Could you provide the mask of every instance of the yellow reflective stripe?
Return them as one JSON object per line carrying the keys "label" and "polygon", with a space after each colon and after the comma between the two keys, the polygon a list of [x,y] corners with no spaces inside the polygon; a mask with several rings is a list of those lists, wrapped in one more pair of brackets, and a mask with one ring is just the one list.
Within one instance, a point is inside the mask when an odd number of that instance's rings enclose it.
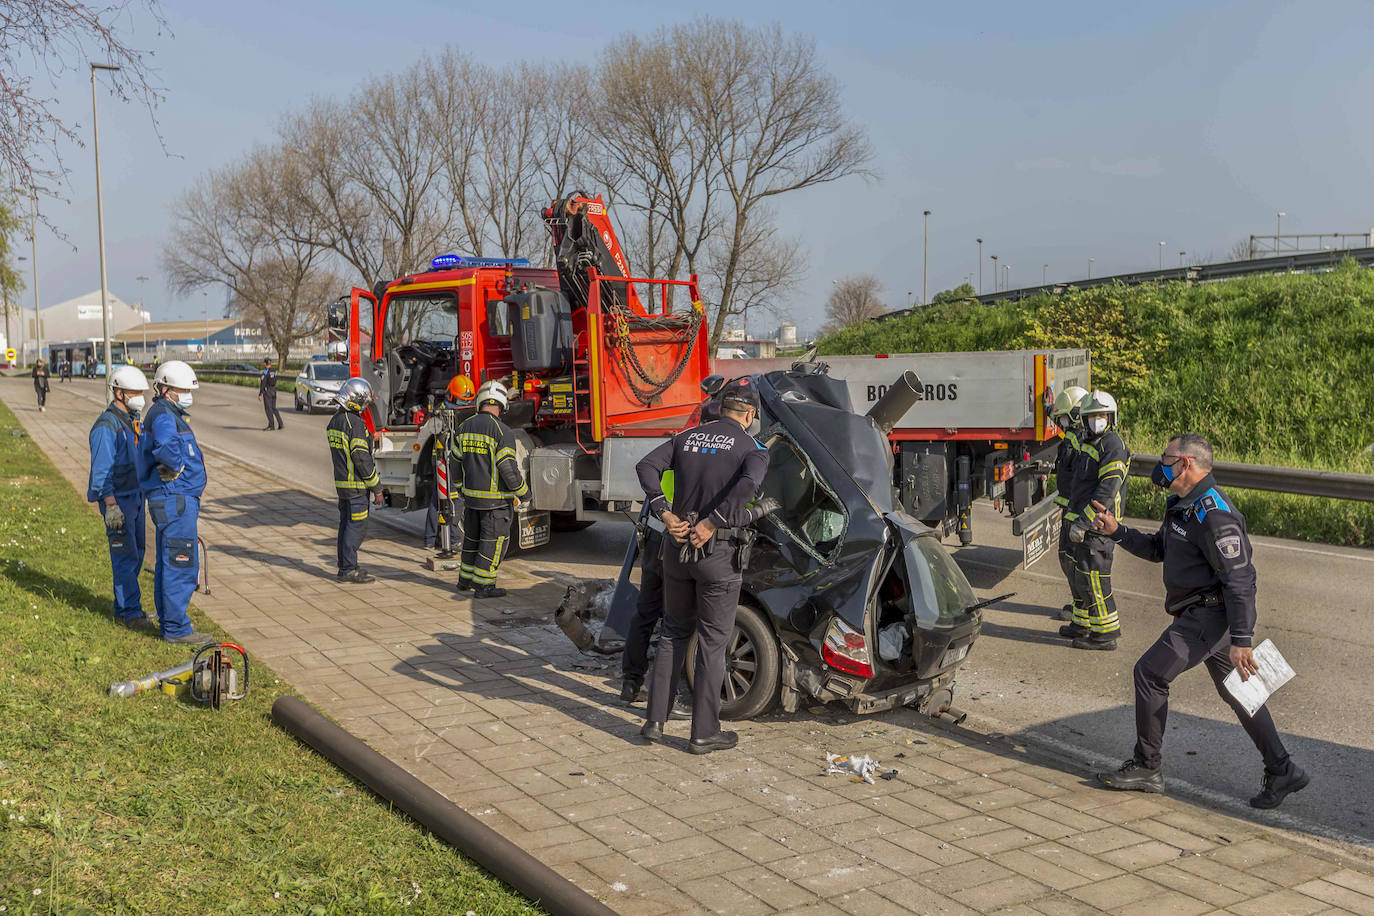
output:
{"label": "yellow reflective stripe", "polygon": [[1080,446],[1080,450],[1084,453],[1090,455],[1095,460],[1100,460],[1100,454],[1097,448],[1087,443],[1082,443]]}
{"label": "yellow reflective stripe", "polygon": [[516,459],[516,454],[514,449],[508,447],[498,450],[495,456],[497,463],[506,458]]}
{"label": "yellow reflective stripe", "polygon": [[342,448],[347,448],[348,436],[342,431],[331,429],[327,431],[327,436],[331,447],[336,446]]}
{"label": "yellow reflective stripe", "polygon": [[363,479],[362,482],[365,488],[373,488],[378,486],[380,481],[379,472],[375,471],[368,477]]}
{"label": "yellow reflective stripe", "polygon": [[1099,479],[1108,476],[1114,473],[1118,473],[1121,477],[1125,478],[1127,471],[1127,466],[1125,462],[1117,460],[1109,463],[1103,466],[1099,469]]}
{"label": "yellow reflective stripe", "polygon": [[1065,506],[1065,508],[1068,504],[1068,501],[1066,497],[1060,495],[1056,495],[1053,500],[1056,505]]}
{"label": "yellow reflective stripe", "polygon": [[1075,512],[1068,512],[1064,514],[1064,520],[1071,521],[1075,520],[1079,518],[1079,514]]}
{"label": "yellow reflective stripe", "polygon": [[1081,511],[1082,516],[1091,521],[1095,520],[1097,513],[1094,507],[1090,504],[1085,505]]}
{"label": "yellow reflective stripe", "polygon": [[350,489],[366,489],[365,483],[355,480],[339,480],[335,479],[334,483],[336,487]]}
{"label": "yellow reflective stripe", "polygon": [[361,521],[367,519],[369,510],[365,509],[360,512],[354,512],[350,515],[353,521]]}
{"label": "yellow reflective stripe", "polygon": [[360,447],[370,449],[370,441],[365,438],[353,438],[349,440],[350,445],[354,448]]}

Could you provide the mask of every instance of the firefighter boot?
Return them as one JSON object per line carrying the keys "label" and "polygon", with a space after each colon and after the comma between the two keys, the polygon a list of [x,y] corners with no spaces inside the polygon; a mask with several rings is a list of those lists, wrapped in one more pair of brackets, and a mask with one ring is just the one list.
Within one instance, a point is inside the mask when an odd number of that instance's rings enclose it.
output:
{"label": "firefighter boot", "polygon": [[1132,757],[1116,770],[1111,772],[1098,772],[1095,776],[1096,781],[1105,788],[1120,791],[1139,791],[1151,793],[1164,793],[1165,787],[1161,769],[1147,767]]}

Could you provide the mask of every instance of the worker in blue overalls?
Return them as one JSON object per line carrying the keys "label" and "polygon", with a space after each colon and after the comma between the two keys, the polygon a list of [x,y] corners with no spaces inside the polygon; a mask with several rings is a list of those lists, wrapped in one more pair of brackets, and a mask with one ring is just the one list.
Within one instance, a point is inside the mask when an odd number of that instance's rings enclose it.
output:
{"label": "worker in blue overalls", "polygon": [[140,482],[149,514],[156,528],[156,563],[154,577],[154,599],[162,638],[168,642],[203,645],[213,638],[194,631],[186,610],[197,585],[199,566],[197,526],[201,497],[207,480],[204,459],[187,419],[198,382],[192,367],[177,359],[160,364],[153,381],[156,397],[145,418],[140,441]]}
{"label": "worker in blue overalls", "polygon": [[114,615],[119,622],[133,630],[151,630],[154,623],[143,612],[139,579],[145,552],[145,530],[144,501],[138,474],[138,425],[148,385],[145,375],[135,366],[125,365],[115,369],[111,376],[112,400],[93,425],[89,434],[91,460],[87,496],[88,501],[97,504],[105,523],[113,577]]}

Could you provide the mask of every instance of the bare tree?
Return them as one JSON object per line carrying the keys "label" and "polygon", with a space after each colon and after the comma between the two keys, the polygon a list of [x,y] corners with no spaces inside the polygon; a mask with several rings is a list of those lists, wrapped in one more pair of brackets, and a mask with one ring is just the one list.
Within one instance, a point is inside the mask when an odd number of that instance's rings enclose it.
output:
{"label": "bare tree", "polygon": [[882,287],[880,281],[871,274],[844,277],[836,282],[826,305],[827,321],[822,332],[828,334],[876,317],[886,311],[886,306],[879,297]]}
{"label": "bare tree", "polygon": [[19,294],[25,289],[21,276],[13,264],[12,235],[23,225],[15,212],[13,202],[0,199],[0,310],[3,310],[6,347],[15,347],[15,340],[11,333],[11,313],[17,311]]}
{"label": "bare tree", "polygon": [[482,202],[486,197],[480,166],[481,126],[491,112],[484,92],[490,81],[490,70],[472,62],[458,50],[450,46],[425,66],[426,95],[434,109],[429,119],[441,171],[440,193],[446,195],[454,207],[453,223],[449,231],[449,249],[481,254],[486,234]]}
{"label": "bare tree", "polygon": [[482,173],[482,208],[494,254],[514,257],[522,255],[528,239],[532,244],[535,231],[541,232],[538,219],[540,204],[536,199],[543,184],[541,169],[543,136],[540,126],[546,87],[543,74],[524,65],[491,74],[486,92],[487,103],[500,117],[483,118],[479,125],[479,168]]}
{"label": "bare tree", "polygon": [[182,294],[209,286],[222,286],[230,292],[233,311],[261,327],[284,365],[295,342],[319,333],[325,325],[325,302],[333,298],[342,282],[329,268],[330,249],[308,238],[321,236],[326,229],[322,218],[310,210],[292,211],[282,189],[291,187],[301,166],[297,154],[262,147],[237,164],[205,175],[179,200],[174,210],[174,239],[164,251],[163,263],[174,290]]}
{"label": "bare tree", "polygon": [[1230,248],[1228,252],[1228,258],[1233,261],[1248,260],[1253,257],[1252,244],[1250,238],[1236,240]]}
{"label": "bare tree", "polygon": [[142,10],[152,19],[160,36],[168,26],[155,0],[104,0],[100,3],[84,3],[77,0],[5,0],[0,9],[0,124],[6,125],[0,132],[0,183],[7,184],[20,197],[55,196],[67,173],[61,156],[64,143],[83,144],[78,125],[59,114],[57,98],[48,94],[60,77],[93,61],[117,66],[107,83],[121,100],[142,102],[151,112],[163,98],[149,60],[153,54],[129,44],[130,18],[134,10]]}
{"label": "bare tree", "polygon": [[[736,260],[734,303],[734,312],[743,328],[747,328],[750,315],[763,313],[776,320],[788,310],[784,296],[795,288],[804,264],[801,246],[796,240],[780,236],[772,222],[765,214],[759,214],[749,227],[740,256]],[[708,262],[713,270],[730,263],[724,240],[711,242]],[[720,275],[709,274],[708,279],[717,289],[724,284]]]}

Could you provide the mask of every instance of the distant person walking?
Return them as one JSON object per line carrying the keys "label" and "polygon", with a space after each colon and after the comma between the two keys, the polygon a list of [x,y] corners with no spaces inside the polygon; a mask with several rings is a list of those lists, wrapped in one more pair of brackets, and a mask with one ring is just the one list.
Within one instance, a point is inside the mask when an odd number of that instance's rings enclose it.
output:
{"label": "distant person walking", "polygon": [[1097,780],[1108,789],[1163,792],[1162,753],[1171,681],[1199,663],[1205,664],[1220,696],[1232,709],[1264,760],[1261,792],[1248,801],[1253,808],[1276,808],[1287,795],[1307,787],[1310,777],[1290,759],[1266,705],[1250,716],[1223,684],[1234,668],[1246,679],[1259,671],[1251,647],[1256,620],[1256,573],[1244,518],[1212,477],[1213,451],[1205,437],[1190,432],[1169,441],[1150,477],[1155,484],[1170,491],[1163,524],[1153,535],[1120,525],[1113,512],[1097,502],[1093,528],[1144,560],[1162,562],[1166,612],[1175,619],[1135,665],[1134,676],[1137,739],[1133,756],[1116,771],[1097,774]]}
{"label": "distant person walking", "polygon": [[263,403],[267,425],[263,430],[284,429],[284,424],[276,403],[277,399],[277,373],[270,358],[264,358],[263,363],[264,368],[261,374],[258,400]]}
{"label": "distant person walking", "polygon": [[50,381],[48,368],[43,360],[38,359],[32,371],[32,376],[36,394],[38,406],[41,412],[46,412],[46,399],[50,389]]}
{"label": "distant person walking", "polygon": [[70,382],[73,377],[73,366],[70,359],[63,359],[61,363],[60,378],[62,382]]}

